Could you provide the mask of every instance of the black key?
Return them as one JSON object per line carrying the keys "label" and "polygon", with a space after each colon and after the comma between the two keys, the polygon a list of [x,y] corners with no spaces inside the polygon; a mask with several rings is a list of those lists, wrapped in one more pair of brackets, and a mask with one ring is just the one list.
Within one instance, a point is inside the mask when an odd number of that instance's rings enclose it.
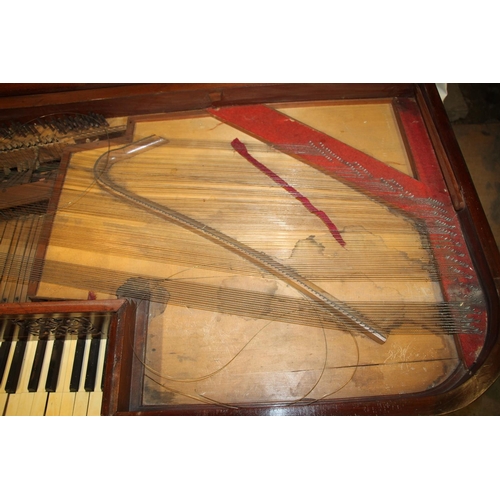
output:
{"label": "black key", "polygon": [[106,341],[105,346],[105,348],[103,364],[101,382],[101,389],[102,391],[104,390],[105,376],[106,370],[107,352],[107,348],[108,344]]}
{"label": "black key", "polygon": [[47,344],[47,336],[41,337],[38,341],[29,381],[28,384],[28,392],[37,392],[39,384],[43,362],[46,350]]}
{"label": "black key", "polygon": [[99,336],[92,338],[89,353],[89,355],[86,376],[84,386],[85,391],[89,392],[93,392],[95,389],[95,383],[97,370],[100,342],[101,340]]}
{"label": "black key", "polygon": [[64,347],[64,338],[59,337],[54,340],[54,342],[50,360],[47,378],[45,386],[45,390],[48,392],[54,392],[56,391],[60,368],[63,351]]}
{"label": "black key", "polygon": [[[12,394],[16,392],[17,390],[27,344],[27,337],[25,334],[25,329],[22,325],[19,330],[11,363],[5,386],[6,393]],[[16,325],[13,323],[13,330],[15,330]]]}
{"label": "black key", "polygon": [[3,379],[7,362],[12,344],[12,340],[15,332],[16,325],[10,321],[8,321],[4,332],[2,344],[0,346],[0,385]]}
{"label": "black key", "polygon": [[70,382],[70,392],[77,392],[79,388],[82,370],[83,361],[85,349],[86,339],[84,338],[79,338],[77,341],[74,360]]}
{"label": "black key", "polygon": [[0,346],[0,384],[2,383],[3,377],[5,370],[6,365],[10,351],[11,345],[11,341],[6,341],[5,339]]}
{"label": "black key", "polygon": [[8,377],[6,383],[5,388],[5,392],[11,394],[16,392],[18,385],[25,352],[27,343],[27,339],[21,339],[16,342],[15,349]]}

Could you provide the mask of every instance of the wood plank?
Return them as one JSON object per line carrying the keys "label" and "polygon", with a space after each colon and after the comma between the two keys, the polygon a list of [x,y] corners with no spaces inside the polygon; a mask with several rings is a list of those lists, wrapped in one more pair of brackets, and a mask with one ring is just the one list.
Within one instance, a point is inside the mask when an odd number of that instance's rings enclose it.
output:
{"label": "wood plank", "polygon": [[0,200],[0,209],[5,210],[3,209],[44,201],[49,199],[53,189],[54,181],[44,179],[39,181],[5,188],[0,191],[1,195]]}

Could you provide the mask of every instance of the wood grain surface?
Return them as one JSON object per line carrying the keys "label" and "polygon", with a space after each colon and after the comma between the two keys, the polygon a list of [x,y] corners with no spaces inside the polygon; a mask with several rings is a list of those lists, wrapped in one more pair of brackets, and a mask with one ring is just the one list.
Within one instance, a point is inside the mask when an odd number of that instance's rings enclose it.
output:
{"label": "wood grain surface", "polygon": [[[323,400],[417,393],[431,389],[447,378],[461,365],[453,337],[430,313],[442,299],[438,282],[432,274],[432,260],[419,232],[410,222],[387,207],[286,155],[270,149],[257,140],[207,115],[135,122],[134,141],[153,134],[168,139],[169,143],[116,164],[112,171],[114,179],[130,191],[192,217],[292,267],[333,296],[348,303],[387,332],[388,340],[383,347],[320,309],[294,289],[240,256],[198,235],[141,210],[101,190],[93,180],[93,165],[112,145],[73,154],[69,163],[46,251],[38,293],[42,297],[86,298],[90,290],[102,299],[130,292],[162,304],[150,316],[144,362],[145,369],[143,404],[152,405],[212,404],[235,407],[257,404],[293,404]],[[280,108],[285,113],[336,137],[408,175],[413,173],[390,103],[376,102],[365,106],[355,102],[331,106]],[[341,247],[322,223],[286,192],[231,149],[230,142],[236,138],[245,143],[253,155],[328,214],[340,229],[347,246]]]}

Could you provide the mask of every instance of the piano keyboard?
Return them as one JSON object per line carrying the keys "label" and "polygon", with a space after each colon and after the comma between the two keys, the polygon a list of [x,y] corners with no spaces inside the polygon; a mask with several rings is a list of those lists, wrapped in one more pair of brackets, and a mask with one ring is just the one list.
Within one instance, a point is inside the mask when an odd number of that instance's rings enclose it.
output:
{"label": "piano keyboard", "polygon": [[[95,416],[100,415],[102,396],[104,367],[110,315],[93,316],[86,324],[84,329],[67,327],[70,320],[66,319],[65,327],[55,326],[48,321],[2,319],[0,325],[0,414],[7,416],[56,416]],[[73,323],[82,318],[71,317]],[[90,331],[88,325],[92,325]]]}

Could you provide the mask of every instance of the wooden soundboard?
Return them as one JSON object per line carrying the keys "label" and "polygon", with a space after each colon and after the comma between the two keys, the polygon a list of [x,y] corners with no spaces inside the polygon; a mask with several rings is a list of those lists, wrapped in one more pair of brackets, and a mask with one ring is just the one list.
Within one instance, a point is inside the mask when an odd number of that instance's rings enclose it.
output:
{"label": "wooden soundboard", "polygon": [[478,397],[497,377],[499,259],[497,250],[440,101],[433,85],[139,85],[75,89],[39,96],[35,107],[19,107],[20,96],[5,97],[4,118],[29,120],[39,114],[96,112],[127,126],[124,136],[66,148],[50,202],[28,289],[31,300],[72,300],[128,298],[131,307],[125,328],[116,327],[109,337],[102,414],[431,414],[451,412]]}

